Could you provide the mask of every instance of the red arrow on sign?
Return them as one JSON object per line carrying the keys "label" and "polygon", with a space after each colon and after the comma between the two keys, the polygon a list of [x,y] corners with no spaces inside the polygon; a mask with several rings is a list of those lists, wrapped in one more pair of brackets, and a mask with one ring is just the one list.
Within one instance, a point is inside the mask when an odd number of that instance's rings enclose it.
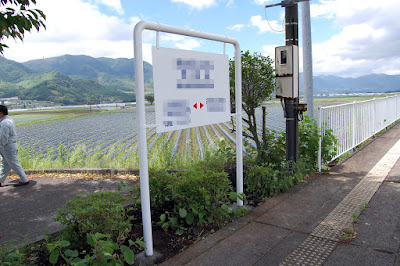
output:
{"label": "red arrow on sign", "polygon": [[193,106],[196,110],[197,108],[197,104],[196,102]]}
{"label": "red arrow on sign", "polygon": [[204,106],[200,101],[200,109]]}

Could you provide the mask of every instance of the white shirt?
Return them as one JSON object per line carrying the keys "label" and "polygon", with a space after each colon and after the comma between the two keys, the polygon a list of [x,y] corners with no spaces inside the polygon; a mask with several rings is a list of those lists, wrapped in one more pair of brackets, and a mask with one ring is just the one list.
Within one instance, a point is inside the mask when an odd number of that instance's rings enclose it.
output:
{"label": "white shirt", "polygon": [[16,127],[15,123],[13,119],[7,115],[0,119],[0,148],[2,148],[6,145],[12,143],[17,143]]}

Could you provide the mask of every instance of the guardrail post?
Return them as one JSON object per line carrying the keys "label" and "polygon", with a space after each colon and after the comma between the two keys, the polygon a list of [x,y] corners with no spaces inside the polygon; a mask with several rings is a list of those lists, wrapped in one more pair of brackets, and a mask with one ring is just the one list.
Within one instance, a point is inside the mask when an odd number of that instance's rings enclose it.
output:
{"label": "guardrail post", "polygon": [[375,138],[376,130],[376,120],[377,122],[376,115],[376,98],[374,98],[373,101],[374,104],[373,105],[372,115],[373,119],[373,128],[372,137]]}
{"label": "guardrail post", "polygon": [[386,119],[384,119],[385,131],[389,130],[388,129],[387,120],[388,122],[388,109],[387,111],[388,107],[388,100],[389,96],[387,96],[385,97],[386,101],[385,107],[384,110],[385,108],[385,113],[384,117],[386,117]]}
{"label": "guardrail post", "polygon": [[398,99],[397,95],[394,96],[396,108],[395,119],[394,123],[397,123],[398,115],[398,109],[399,111],[398,106]]}
{"label": "guardrail post", "polygon": [[356,145],[356,101],[353,102],[352,111],[352,142],[353,152],[355,151]]}
{"label": "guardrail post", "polygon": [[321,106],[318,106],[318,123],[319,141],[318,158],[318,169],[320,173],[322,169],[322,133],[323,135],[322,128],[322,110]]}
{"label": "guardrail post", "polygon": [[396,124],[397,118],[397,97],[393,97],[395,100],[396,98],[395,108],[396,112],[395,113],[394,120],[394,124]]}

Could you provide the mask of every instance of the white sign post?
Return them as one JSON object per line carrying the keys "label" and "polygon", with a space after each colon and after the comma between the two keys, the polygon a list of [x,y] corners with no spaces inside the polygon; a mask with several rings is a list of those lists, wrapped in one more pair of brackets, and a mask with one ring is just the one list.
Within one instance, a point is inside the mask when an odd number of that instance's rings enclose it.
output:
{"label": "white sign post", "polygon": [[[226,58],[220,60],[218,56],[206,54],[201,54],[198,58],[198,53],[192,52],[184,55],[187,51],[181,51],[173,57],[172,62],[164,62],[165,58],[159,61],[163,64],[173,64],[168,68],[175,69],[171,90],[185,92],[178,98],[179,93],[176,93],[175,97],[167,99],[164,113],[164,106],[160,107],[157,101],[156,108],[162,118],[157,126],[158,131],[174,130],[181,127],[185,128],[197,125],[215,123],[211,119],[212,113],[224,121],[229,120],[229,97],[223,93],[226,81],[229,85],[228,75],[225,81],[211,73],[211,62],[215,67],[226,64]],[[240,45],[237,40],[228,37],[145,21],[142,21],[136,24],[134,31],[134,48],[137,116],[138,132],[139,160],[142,215],[145,249],[145,256],[153,256],[153,250],[149,184],[146,128],[156,125],[146,125],[145,116],[144,77],[142,47],[142,30],[150,30],[194,37],[233,44],[235,49],[235,83],[236,123],[236,146],[237,168],[237,193],[243,193],[243,167],[242,134],[242,118],[241,55]],[[195,115],[195,111],[202,111],[205,107],[206,121],[199,115]],[[205,95],[209,98],[201,98],[200,90],[207,90],[210,94]],[[218,93],[213,95],[211,84],[219,87],[213,91]],[[159,60],[163,56],[161,51],[160,57],[156,56],[155,60]],[[243,202],[238,199],[237,205],[242,206]],[[155,100],[162,101],[162,97]],[[193,68],[187,65],[194,64]],[[186,117],[189,112],[190,118]],[[188,108],[181,109],[184,106]]]}

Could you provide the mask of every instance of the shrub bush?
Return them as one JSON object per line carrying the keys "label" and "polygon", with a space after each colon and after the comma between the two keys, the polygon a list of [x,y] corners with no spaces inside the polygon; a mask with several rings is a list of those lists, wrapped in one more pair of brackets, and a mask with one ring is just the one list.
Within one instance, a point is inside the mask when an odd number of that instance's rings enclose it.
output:
{"label": "shrub bush", "polygon": [[[246,157],[245,170],[244,187],[247,198],[257,202],[282,192],[297,183],[303,180],[304,176],[314,172],[317,168],[317,164],[320,134],[317,124],[315,120],[306,115],[299,125],[299,160],[296,162],[287,162],[285,150],[286,134],[285,132],[278,133],[272,130],[266,130],[264,141],[261,150],[257,150],[247,143],[246,147],[248,152]],[[322,161],[327,162],[331,160],[336,153],[335,146],[337,142],[331,131],[326,131],[322,137]]]}
{"label": "shrub bush", "polygon": [[[299,124],[299,158],[297,168],[302,167],[305,175],[317,169],[317,164],[319,144],[319,139],[322,134],[322,162],[325,163],[330,161],[336,154],[337,149],[336,148],[337,140],[331,130],[326,130],[323,135],[319,130],[316,120],[305,115],[303,120]],[[266,129],[266,137],[261,150],[257,150],[246,141],[246,148],[248,151],[246,164],[250,165],[257,164],[257,165],[266,164],[272,166],[276,169],[284,171],[286,166],[286,131],[278,132]]]}
{"label": "shrub bush", "polygon": [[64,227],[63,234],[63,238],[71,242],[73,246],[77,245],[78,246],[86,244],[86,238],[87,234],[101,233],[110,235],[113,241],[119,242],[123,242],[131,229],[131,224],[130,220],[133,218],[127,216],[125,208],[120,204],[126,200],[119,197],[119,193],[113,192],[105,192],[101,193],[93,193],[86,196],[79,195],[73,200],[67,202],[65,207],[58,209],[58,214],[55,218],[55,221],[59,221]]}
{"label": "shrub bush", "polygon": [[273,168],[264,164],[262,165],[255,165],[248,168],[244,173],[245,176],[244,181],[245,193],[248,199],[261,199],[270,197],[281,192],[281,182],[278,170],[274,170]]}
{"label": "shrub bush", "polygon": [[322,163],[326,163],[330,161],[336,155],[337,149],[336,147],[337,141],[336,137],[333,135],[332,130],[328,130],[323,133],[319,131],[317,123],[315,119],[311,118],[307,115],[305,115],[303,120],[299,125],[299,155],[308,165],[312,166],[313,170],[317,169],[317,165],[319,145],[319,139],[322,134],[322,149],[321,151]]}
{"label": "shrub bush", "polygon": [[186,232],[191,232],[196,228],[198,229],[212,223],[218,225],[226,223],[232,211],[228,205],[231,201],[229,194],[233,190],[226,173],[213,171],[204,169],[196,169],[177,173],[157,172],[152,172],[150,179],[150,193],[153,218],[159,222],[165,230],[172,230],[179,234]]}

